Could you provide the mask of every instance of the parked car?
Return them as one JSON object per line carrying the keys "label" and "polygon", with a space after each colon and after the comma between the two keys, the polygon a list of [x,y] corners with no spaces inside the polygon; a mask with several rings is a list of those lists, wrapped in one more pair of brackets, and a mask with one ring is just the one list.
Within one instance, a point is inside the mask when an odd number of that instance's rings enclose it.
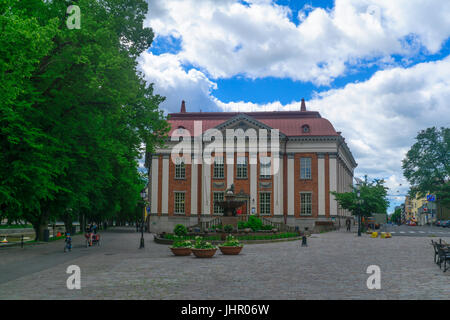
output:
{"label": "parked car", "polygon": [[435,226],[441,226],[442,221],[441,220],[437,220],[439,221],[436,221]]}
{"label": "parked car", "polygon": [[416,222],[412,221],[408,221],[406,224],[409,226],[417,226]]}
{"label": "parked car", "polygon": [[448,220],[441,223],[442,228],[443,227],[445,227],[450,228],[450,220]]}

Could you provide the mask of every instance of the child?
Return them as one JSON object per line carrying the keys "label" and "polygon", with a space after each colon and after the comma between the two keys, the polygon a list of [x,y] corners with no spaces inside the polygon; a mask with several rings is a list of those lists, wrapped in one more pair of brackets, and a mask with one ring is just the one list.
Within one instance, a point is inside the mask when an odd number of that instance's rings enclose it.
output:
{"label": "child", "polygon": [[71,233],[66,233],[65,243],[66,243],[65,245],[64,252],[66,252],[67,248],[70,252],[72,248],[72,240],[70,234]]}

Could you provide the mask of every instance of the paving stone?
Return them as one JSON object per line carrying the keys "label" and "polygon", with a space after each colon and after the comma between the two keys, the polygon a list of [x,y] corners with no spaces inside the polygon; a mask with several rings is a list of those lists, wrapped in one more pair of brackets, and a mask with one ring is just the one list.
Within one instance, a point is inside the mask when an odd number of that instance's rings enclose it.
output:
{"label": "paving stone", "polygon": [[[308,239],[308,248],[300,247],[300,241],[262,244],[245,246],[241,254],[237,256],[222,256],[218,250],[213,259],[199,259],[192,256],[184,257],[174,257],[167,246],[155,244],[147,233],[145,250],[138,250],[139,236],[136,232],[114,232],[102,233],[103,241],[101,248],[81,248],[82,237],[74,238],[75,250],[67,255],[67,261],[53,265],[52,261],[64,254],[61,250],[62,243],[53,243],[25,249],[12,248],[0,251],[0,299],[256,299],[260,300],[269,299],[447,299],[450,295],[450,271],[443,273],[433,261],[433,250],[428,237],[394,237],[390,239],[372,239],[367,234],[359,238],[353,233],[333,232],[316,235]],[[2,274],[21,263],[33,264],[38,259],[42,270],[21,276],[9,281],[1,281]],[[66,267],[73,264],[81,267],[81,290],[67,290],[66,285]],[[378,265],[381,270],[381,290],[369,290],[365,284],[369,275],[366,271],[369,265]],[[48,265],[42,262],[43,257],[48,258]],[[449,243],[450,238],[442,238]]]}

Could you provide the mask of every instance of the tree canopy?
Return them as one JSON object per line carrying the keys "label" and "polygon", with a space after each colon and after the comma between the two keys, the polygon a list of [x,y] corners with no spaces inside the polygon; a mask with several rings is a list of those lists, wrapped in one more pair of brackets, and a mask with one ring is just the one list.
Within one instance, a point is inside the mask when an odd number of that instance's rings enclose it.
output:
{"label": "tree canopy", "polygon": [[1,216],[13,220],[26,220],[34,225],[38,239],[49,220],[57,218],[68,222],[82,214],[92,220],[101,221],[119,214],[135,215],[140,198],[139,193],[145,185],[145,180],[136,169],[145,147],[150,150],[161,141],[168,128],[164,115],[157,107],[165,99],[153,93],[153,87],[145,82],[137,69],[136,58],[152,44],[153,30],[143,27],[143,20],[147,10],[146,0],[104,0],[100,1],[80,0],[75,2],[81,9],[81,29],[70,29],[66,26],[67,10],[73,1],[5,0],[0,3],[0,149],[0,200]]}
{"label": "tree canopy", "polygon": [[429,193],[436,194],[438,200],[445,206],[450,207],[450,128],[438,128],[432,127],[418,133],[415,143],[407,153],[402,166],[404,175],[411,185],[410,196],[424,196]]}
{"label": "tree canopy", "polygon": [[[340,193],[336,192],[331,192],[331,194],[335,196],[336,200],[341,208],[349,210],[354,215],[369,216],[375,213],[386,213],[389,206],[389,202],[387,198],[387,192],[388,188],[384,186],[385,180],[375,179],[369,182],[366,176],[364,181],[358,186],[352,186],[353,191],[351,192]],[[358,189],[360,193],[360,197],[358,200],[357,193]]]}

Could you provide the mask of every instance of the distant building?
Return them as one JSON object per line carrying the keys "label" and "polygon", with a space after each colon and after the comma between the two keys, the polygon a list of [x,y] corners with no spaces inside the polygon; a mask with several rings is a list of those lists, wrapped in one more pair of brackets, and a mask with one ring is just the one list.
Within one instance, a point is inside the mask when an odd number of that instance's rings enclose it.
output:
{"label": "distant building", "polygon": [[412,202],[409,196],[407,196],[405,197],[404,208],[405,217],[404,221],[410,221],[412,217]]}

